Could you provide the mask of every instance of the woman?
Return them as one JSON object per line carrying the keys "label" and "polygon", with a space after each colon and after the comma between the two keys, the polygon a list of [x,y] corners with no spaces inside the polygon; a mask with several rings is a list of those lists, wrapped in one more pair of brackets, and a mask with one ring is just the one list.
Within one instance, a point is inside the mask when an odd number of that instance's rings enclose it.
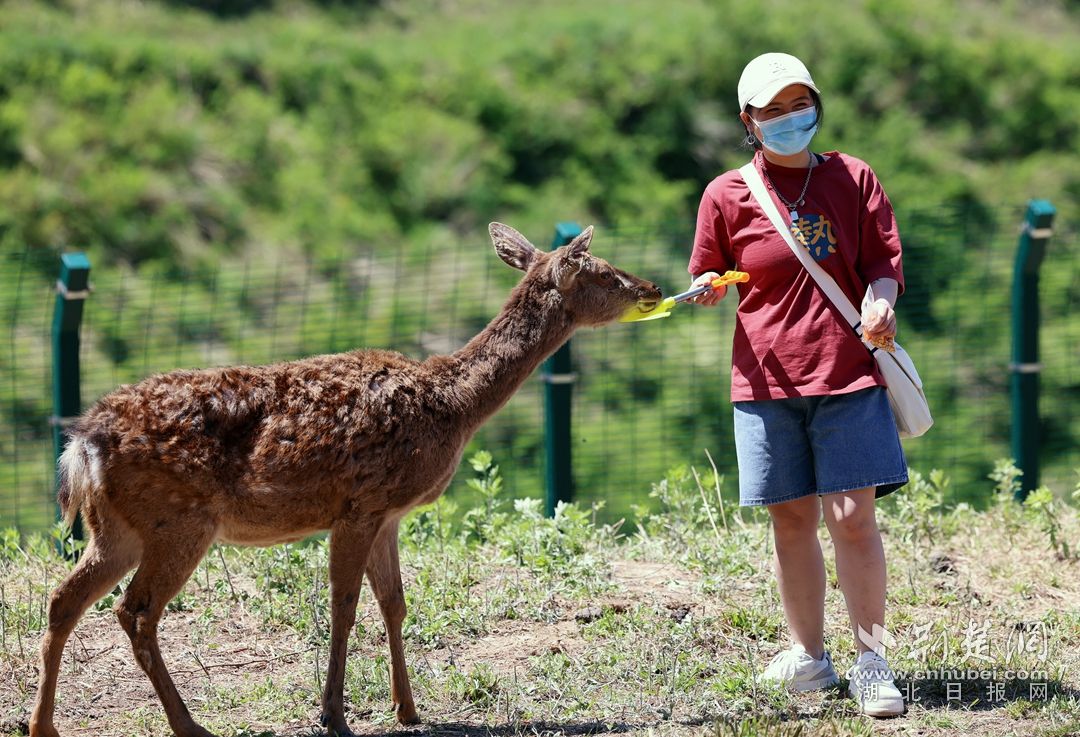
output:
{"label": "woman", "polygon": [[[905,705],[882,653],[886,576],[884,554],[874,512],[875,500],[907,483],[907,467],[876,363],[773,226],[736,169],[711,181],[702,197],[689,269],[696,287],[735,267],[750,274],[750,282],[741,285],[733,348],[732,393],[742,506],[766,506],[774,526],[776,576],[793,646],[774,657],[762,677],[796,690],[823,688],[839,683],[823,638],[826,577],[818,530],[822,511],[835,548],[836,568],[860,656],[848,673],[851,691],[865,713],[880,717],[902,713]],[[891,205],[868,164],[839,152],[813,153],[807,148],[822,119],[822,100],[803,62],[788,54],[770,53],[755,58],[744,68],[738,90],[741,120],[758,169],[773,199],[803,236],[805,246],[857,306],[871,284],[877,299],[862,310],[863,329],[872,341],[890,340],[897,332],[893,305],[903,286],[900,242]],[[725,297],[726,287],[698,297],[697,303],[712,307]]]}

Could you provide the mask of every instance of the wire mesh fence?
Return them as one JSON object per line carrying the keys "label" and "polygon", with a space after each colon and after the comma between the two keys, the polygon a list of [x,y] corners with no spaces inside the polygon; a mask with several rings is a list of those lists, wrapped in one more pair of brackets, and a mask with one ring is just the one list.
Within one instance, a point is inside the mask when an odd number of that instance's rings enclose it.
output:
{"label": "wire mesh fence", "polygon": [[[405,252],[365,249],[320,261],[274,256],[191,270],[146,263],[137,270],[94,265],[83,325],[81,356],[84,405],[123,383],[177,368],[265,363],[362,347],[392,348],[418,359],[459,349],[496,314],[518,275],[498,260],[480,238],[458,243],[427,243]],[[980,209],[960,207],[897,213],[905,243],[906,292],[899,305],[900,339],[918,364],[937,423],[927,436],[905,443],[909,464],[917,470],[944,469],[952,481],[948,500],[982,504],[991,492],[986,477],[997,458],[1009,456],[1009,323],[1012,270],[1023,207]],[[648,505],[650,486],[675,465],[708,468],[707,449],[725,478],[724,497],[735,500],[737,491],[729,386],[734,299],[714,311],[683,305],[668,319],[578,332],[571,344],[576,381],[572,421],[575,497],[584,503],[603,501],[608,520],[627,515],[635,504]],[[0,298],[8,341],[0,357],[0,525],[39,529],[54,521],[49,337],[58,259],[54,252],[1,253]],[[1057,223],[1042,272],[1042,480],[1060,492],[1073,487],[1080,466],[1077,357],[1080,352],[1080,276],[1076,263],[1076,224]],[[482,448],[492,451],[513,497],[544,494],[543,383],[535,377],[476,435],[465,455]],[[618,266],[660,284],[669,295],[688,284],[685,267],[693,223],[664,226],[599,228],[592,251]],[[470,503],[465,481],[472,473],[463,465],[448,493]],[[536,243],[548,243],[551,233],[528,233]]]}

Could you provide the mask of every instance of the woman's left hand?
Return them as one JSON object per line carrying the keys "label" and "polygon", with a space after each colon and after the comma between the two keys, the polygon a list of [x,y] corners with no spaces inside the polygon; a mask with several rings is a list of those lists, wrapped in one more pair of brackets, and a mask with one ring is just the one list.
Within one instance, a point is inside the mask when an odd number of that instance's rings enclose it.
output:
{"label": "woman's left hand", "polygon": [[896,334],[896,318],[894,310],[890,302],[882,297],[865,306],[861,315],[863,331],[869,339],[893,339]]}

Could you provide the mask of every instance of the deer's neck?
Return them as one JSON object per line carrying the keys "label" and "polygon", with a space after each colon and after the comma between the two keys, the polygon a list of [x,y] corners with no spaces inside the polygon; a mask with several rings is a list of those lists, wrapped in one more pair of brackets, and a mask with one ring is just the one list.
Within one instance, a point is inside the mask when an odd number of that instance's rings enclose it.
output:
{"label": "deer's neck", "polygon": [[506,403],[540,363],[568,339],[574,329],[557,292],[534,290],[522,283],[513,293],[501,312],[478,335],[444,362],[445,384],[453,397],[453,404],[467,422],[477,427]]}

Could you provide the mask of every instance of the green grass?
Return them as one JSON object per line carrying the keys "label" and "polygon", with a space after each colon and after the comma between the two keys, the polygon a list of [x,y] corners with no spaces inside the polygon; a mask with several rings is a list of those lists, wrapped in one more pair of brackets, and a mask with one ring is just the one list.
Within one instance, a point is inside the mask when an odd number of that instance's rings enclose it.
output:
{"label": "green grass", "polygon": [[[898,638],[889,660],[897,670],[991,668],[1002,670],[1000,698],[989,698],[994,678],[965,680],[960,698],[951,698],[942,677],[906,678],[920,698],[902,718],[878,722],[861,716],[842,690],[794,695],[755,682],[768,659],[788,641],[772,574],[770,531],[760,514],[721,505],[711,476],[679,468],[653,486],[655,508],[619,525],[596,524],[593,511],[568,505],[546,520],[534,500],[510,501],[489,455],[472,461],[480,504],[458,515],[447,497],[410,515],[402,525],[401,552],[409,614],[404,626],[407,659],[424,732],[439,734],[705,734],[719,737],[821,735],[1070,735],[1080,728],[1080,563],[1060,542],[1080,538],[1080,517],[1074,507],[1045,499],[1023,508],[1006,499],[983,511],[942,507],[937,497],[947,480],[932,472],[878,508],[889,563],[889,627]],[[164,655],[194,716],[217,735],[313,735],[327,656],[328,620],[325,538],[266,549],[214,548],[162,619],[161,638]],[[64,653],[57,718],[62,734],[168,735],[164,714],[110,611],[111,594],[85,616]],[[60,530],[53,537],[0,535],[0,734],[22,734],[36,688],[36,655],[49,593],[70,566],[55,552]],[[392,730],[385,635],[373,596],[364,588],[346,670],[347,710],[354,730]],[[826,640],[840,670],[855,658],[842,597],[833,582],[827,595]],[[1046,697],[1031,697],[1032,678],[1006,678],[1004,669],[1046,670]],[[1020,625],[1041,635],[1034,650],[1015,647]],[[979,627],[986,635],[986,653],[970,646]],[[826,558],[832,550],[823,529]]]}
{"label": "green grass", "polygon": [[[805,58],[826,98],[827,114],[814,148],[842,150],[871,162],[896,207],[908,282],[899,309],[900,339],[919,367],[938,423],[930,437],[907,446],[916,467],[948,467],[953,500],[976,504],[989,459],[1009,452],[1009,301],[1017,233],[1028,198],[1047,198],[1059,209],[1042,272],[1041,479],[1060,494],[1078,463],[1076,265],[1080,180],[1079,108],[1080,18],[1065,2],[779,0],[764,15],[755,3],[667,2],[661,14],[652,0],[515,2],[406,0],[354,3],[301,0],[205,0],[195,3],[116,0],[8,0],[0,27],[0,511],[0,525],[42,530],[54,522],[49,338],[59,252],[85,249],[93,265],[83,328],[82,398],[87,405],[117,386],[172,369],[267,362],[361,347],[393,348],[417,358],[458,348],[496,314],[516,276],[491,255],[484,228],[493,218],[510,222],[545,248],[558,220],[598,224],[594,253],[660,284],[668,295],[682,289],[699,195],[714,176],[744,162],[733,95],[743,64],[757,51],[786,48]],[[709,447],[723,472],[735,473],[727,390],[732,308],[681,311],[670,320],[577,333],[574,339],[574,467],[579,500],[606,499],[606,522],[626,514],[642,484]],[[497,449],[517,497],[544,494],[541,382],[533,380],[480,433],[473,446]],[[227,6],[262,10],[230,16]]]}

